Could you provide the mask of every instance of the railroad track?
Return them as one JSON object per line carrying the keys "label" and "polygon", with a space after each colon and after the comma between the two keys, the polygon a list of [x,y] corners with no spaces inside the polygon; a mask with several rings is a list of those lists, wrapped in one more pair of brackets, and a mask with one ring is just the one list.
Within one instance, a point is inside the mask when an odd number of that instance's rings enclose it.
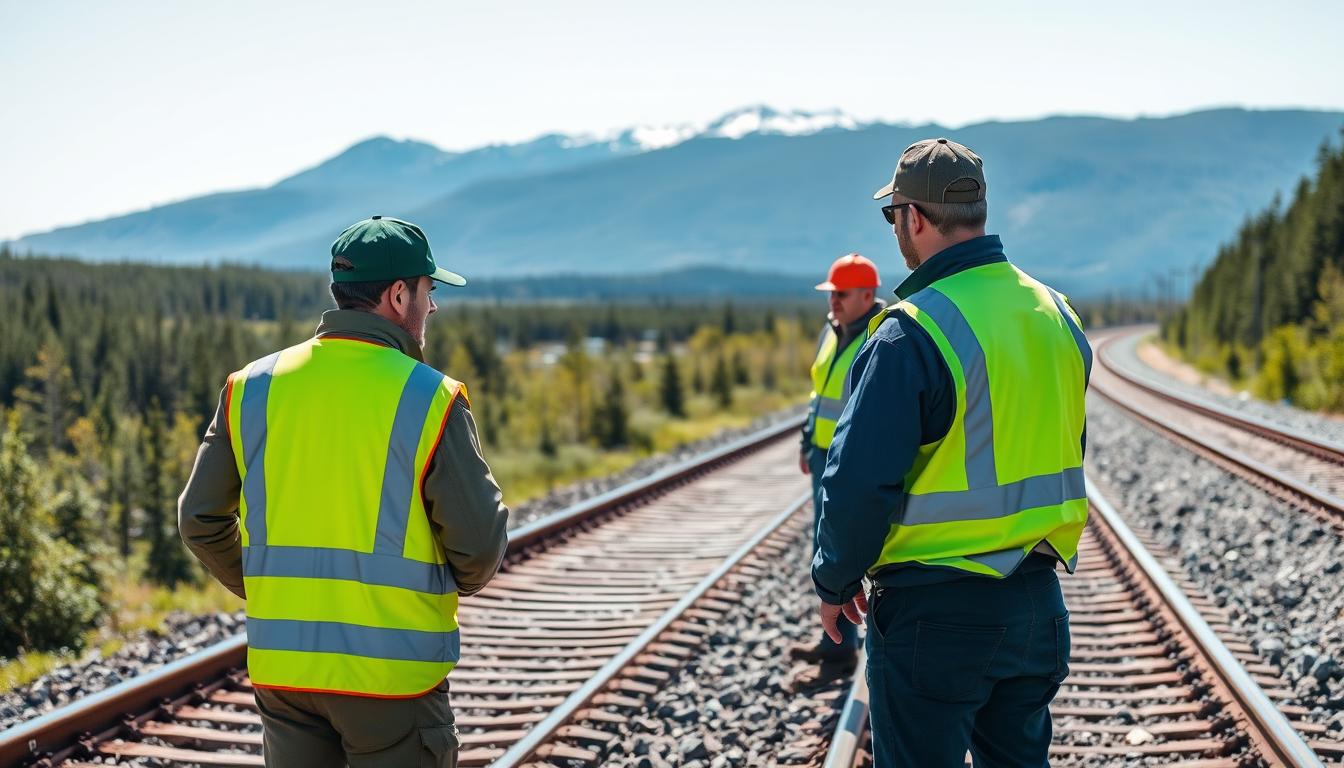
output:
{"label": "railroad track", "polygon": [[[1344,743],[1324,738],[1324,728],[1306,720],[1307,710],[1284,702],[1292,695],[1280,678],[1226,622],[1221,610],[1204,598],[1187,596],[1197,591],[1187,580],[1174,579],[1089,482],[1092,517],[1082,539],[1078,572],[1061,577],[1073,638],[1069,675],[1051,707],[1056,735],[1050,751],[1052,765],[1179,765],[1194,768],[1261,768],[1269,766],[1319,766],[1344,761]],[[859,673],[842,710],[823,766],[833,768],[870,764],[866,688]]]}
{"label": "railroad track", "polygon": [[1246,415],[1234,412],[1211,401],[1200,399],[1131,371],[1116,361],[1117,346],[1137,343],[1137,333],[1101,333],[1094,337],[1098,363],[1093,368],[1091,389],[1159,433],[1280,498],[1313,513],[1344,534],[1344,447]]}
{"label": "railroad track", "polygon": [[[486,591],[462,600],[459,612],[465,657],[449,678],[461,744],[459,765],[596,764],[620,725],[705,642],[714,621],[735,608],[741,581],[772,566],[772,559],[810,524],[807,479],[796,470],[796,445],[788,439],[802,422],[795,418],[513,531],[504,567]],[[240,766],[262,765],[260,723],[245,670],[246,638],[238,637],[0,734],[0,765],[80,766],[131,763]]]}

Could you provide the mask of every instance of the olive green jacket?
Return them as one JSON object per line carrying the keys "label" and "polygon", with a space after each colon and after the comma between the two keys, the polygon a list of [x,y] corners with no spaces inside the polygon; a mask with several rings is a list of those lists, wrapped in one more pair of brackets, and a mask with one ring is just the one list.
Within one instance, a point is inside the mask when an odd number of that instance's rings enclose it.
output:
{"label": "olive green jacket", "polygon": [[[481,590],[497,571],[507,546],[507,508],[502,502],[502,494],[482,455],[471,409],[461,397],[454,401],[440,442],[436,449],[423,485],[425,506],[462,596]],[[245,598],[241,557],[239,502],[241,481],[226,428],[227,416],[222,392],[219,407],[206,431],[189,478],[179,500],[179,529],[187,546],[227,589]],[[406,331],[378,315],[354,310],[332,310],[324,313],[315,335],[335,334],[359,337],[395,348],[423,363],[422,350]]]}

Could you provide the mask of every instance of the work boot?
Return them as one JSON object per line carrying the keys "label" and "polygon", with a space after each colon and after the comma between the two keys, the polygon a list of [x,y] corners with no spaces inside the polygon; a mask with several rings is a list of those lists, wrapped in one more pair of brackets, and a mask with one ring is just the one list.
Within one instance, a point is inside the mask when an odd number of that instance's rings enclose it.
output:
{"label": "work boot", "polygon": [[845,657],[824,659],[817,662],[801,662],[792,669],[787,684],[789,689],[798,693],[814,691],[852,677],[857,665],[857,653]]}
{"label": "work boot", "polygon": [[820,642],[798,642],[790,646],[788,653],[793,660],[817,664],[849,664],[852,668],[857,656],[857,648],[852,648],[835,644],[827,639]]}

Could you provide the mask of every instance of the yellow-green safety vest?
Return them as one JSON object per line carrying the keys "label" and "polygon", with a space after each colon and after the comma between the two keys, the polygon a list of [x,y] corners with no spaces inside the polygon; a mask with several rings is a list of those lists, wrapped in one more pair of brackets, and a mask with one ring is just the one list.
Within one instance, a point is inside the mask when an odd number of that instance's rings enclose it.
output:
{"label": "yellow-green safety vest", "polygon": [[1062,296],[1005,261],[968,269],[937,281],[880,314],[870,322],[870,334],[895,311],[913,317],[935,342],[955,383],[956,413],[945,437],[919,448],[913,467],[906,476],[904,506],[896,512],[880,556],[869,572],[894,564],[911,563],[950,567],[993,577],[1006,577],[1034,550],[1058,557],[1071,573],[1076,565],[1078,543],[1088,516],[1081,441],[1085,425],[1085,392],[1093,357],[1079,320]]}
{"label": "yellow-green safety vest", "polygon": [[823,333],[811,371],[813,386],[810,403],[809,416],[813,445],[823,450],[828,449],[832,442],[837,423],[850,395],[849,371],[858,352],[869,335],[868,329],[857,335],[842,351],[838,350],[839,339],[832,326],[828,324]]}
{"label": "yellow-green safety vest", "polygon": [[242,483],[240,508],[248,645],[248,670],[255,686],[388,697],[418,696],[437,686],[458,662],[457,588],[439,542],[430,528],[421,486],[455,398],[467,396],[464,386],[393,348],[357,339],[321,336],[254,361],[230,377],[226,394],[229,434]]}

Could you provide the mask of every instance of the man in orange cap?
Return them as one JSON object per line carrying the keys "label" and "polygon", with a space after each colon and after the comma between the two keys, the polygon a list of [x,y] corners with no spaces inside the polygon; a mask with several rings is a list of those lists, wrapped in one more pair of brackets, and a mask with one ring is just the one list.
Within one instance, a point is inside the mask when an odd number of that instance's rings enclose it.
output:
{"label": "man in orange cap", "polygon": [[[828,292],[829,315],[819,337],[816,358],[811,368],[813,388],[808,419],[803,430],[799,464],[801,471],[811,477],[813,494],[814,526],[822,511],[821,482],[826,465],[827,453],[838,421],[850,394],[849,370],[859,350],[867,339],[869,321],[884,308],[884,303],[874,297],[880,283],[878,269],[872,261],[856,253],[850,253],[835,260],[831,266],[826,281],[817,285],[815,290]],[[813,661],[851,663],[855,660],[858,642],[855,624],[842,622],[842,642],[837,643],[822,633],[817,645],[798,645],[792,651],[795,658]]]}

